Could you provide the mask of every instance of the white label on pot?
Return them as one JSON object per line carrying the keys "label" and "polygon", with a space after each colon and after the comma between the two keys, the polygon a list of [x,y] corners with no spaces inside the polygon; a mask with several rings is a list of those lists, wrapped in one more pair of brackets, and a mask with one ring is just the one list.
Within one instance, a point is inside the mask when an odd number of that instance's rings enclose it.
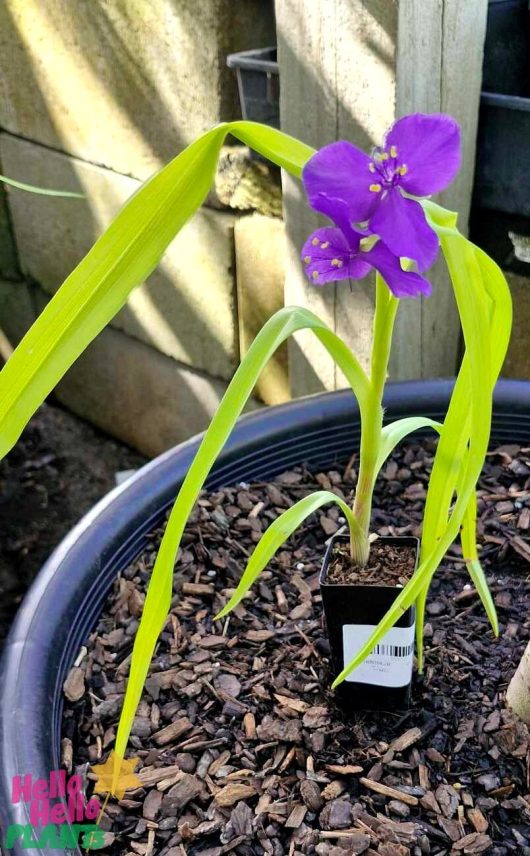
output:
{"label": "white label on pot", "polygon": [[[388,687],[402,687],[407,685],[411,679],[413,663],[415,624],[408,627],[393,627],[385,635],[362,664],[355,669],[345,680],[349,682],[357,682]],[[343,626],[344,667],[348,665],[362,646],[369,638],[375,629],[376,625],[364,625],[351,624]]]}

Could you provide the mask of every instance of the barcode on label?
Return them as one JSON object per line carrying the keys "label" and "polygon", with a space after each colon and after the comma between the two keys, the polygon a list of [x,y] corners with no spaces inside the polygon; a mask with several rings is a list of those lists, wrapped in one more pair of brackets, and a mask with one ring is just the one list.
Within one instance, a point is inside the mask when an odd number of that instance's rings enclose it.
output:
{"label": "barcode on label", "polygon": [[410,656],[413,651],[414,645],[412,644],[404,646],[384,644],[377,644],[371,653],[375,655],[387,656],[401,658]]}
{"label": "barcode on label", "polygon": [[[410,683],[413,665],[414,637],[415,627],[413,625],[404,627],[393,627],[386,633],[364,661],[347,676],[346,681],[390,687],[403,687]],[[369,639],[375,629],[375,625],[349,625],[343,624],[343,647],[344,665],[347,666],[360,649]]]}

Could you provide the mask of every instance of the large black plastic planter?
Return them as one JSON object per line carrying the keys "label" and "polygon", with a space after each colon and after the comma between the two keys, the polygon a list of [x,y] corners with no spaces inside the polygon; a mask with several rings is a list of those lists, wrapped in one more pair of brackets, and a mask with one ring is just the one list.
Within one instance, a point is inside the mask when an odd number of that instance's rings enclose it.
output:
{"label": "large black plastic planter", "polygon": [[[95,624],[108,591],[118,571],[142,551],[148,535],[170,505],[196,451],[200,438],[195,438],[157,458],[99,503],[61,543],[39,574],[24,601],[6,643],[0,668],[0,826],[4,832],[9,824],[28,824],[26,803],[10,804],[12,777],[23,774],[45,779],[60,766],[60,727],[62,707],[62,685],[80,647]],[[256,479],[266,479],[303,461],[320,468],[348,459],[359,443],[359,412],[351,392],[343,391],[310,397],[242,417],[207,481],[210,488]],[[492,443],[511,442],[530,444],[530,382],[504,381],[496,387]],[[452,381],[390,383],[385,396],[386,417],[390,419],[419,414],[442,420],[452,391]],[[62,851],[46,848],[32,852],[37,856],[55,856]],[[12,851],[20,856],[25,853],[18,843]]]}

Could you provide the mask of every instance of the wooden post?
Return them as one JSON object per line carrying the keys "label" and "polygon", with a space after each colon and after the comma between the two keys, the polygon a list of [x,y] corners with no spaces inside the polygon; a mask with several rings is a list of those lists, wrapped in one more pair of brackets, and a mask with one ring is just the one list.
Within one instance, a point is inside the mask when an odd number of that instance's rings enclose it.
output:
{"label": "wooden post", "polygon": [[[281,84],[281,128],[317,148],[341,137],[367,149],[380,141],[385,130],[397,117],[415,111],[451,113],[462,125],[464,144],[463,168],[450,189],[440,196],[441,203],[460,212],[460,228],[467,225],[472,184],[487,0],[356,0],[326,0],[326,4],[306,0],[277,0],[276,8]],[[288,239],[288,261],[286,283],[286,303],[307,306],[317,313],[353,347],[365,366],[369,358],[373,312],[373,285],[370,279],[353,285],[351,292],[347,283],[317,288],[306,283],[298,253],[306,237],[319,221],[307,207],[299,183],[284,175],[284,208]],[[452,291],[441,260],[429,273],[434,293],[429,299],[402,301],[398,316],[390,366],[392,379],[453,375],[457,366],[460,332]],[[346,383],[320,345],[308,334],[301,334],[290,344],[290,371],[293,396],[342,386]]]}

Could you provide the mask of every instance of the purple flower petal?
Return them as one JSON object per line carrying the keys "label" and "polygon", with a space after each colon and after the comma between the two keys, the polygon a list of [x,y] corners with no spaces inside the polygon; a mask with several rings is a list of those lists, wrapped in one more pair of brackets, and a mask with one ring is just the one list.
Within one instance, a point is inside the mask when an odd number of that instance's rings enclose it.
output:
{"label": "purple flower petal", "polygon": [[305,165],[302,178],[312,208],[335,221],[336,200],[340,200],[347,205],[350,222],[361,222],[369,218],[377,202],[377,194],[369,189],[374,179],[369,169],[370,159],[365,153],[347,141],[339,141],[321,148]]}
{"label": "purple flower petal", "polygon": [[341,231],[331,227],[324,227],[312,233],[304,245],[301,255],[306,267],[306,273],[309,279],[313,284],[322,285],[328,282],[351,278],[357,279],[366,275],[370,269],[370,264],[352,249]]}
{"label": "purple flower petal", "polygon": [[444,189],[452,180],[458,171],[461,161],[461,145],[459,124],[451,117],[444,114],[428,114],[416,113],[398,120],[389,130],[385,139],[385,148],[387,153],[393,145],[397,151],[396,164],[407,170],[400,176],[399,183],[408,193],[419,196],[426,196]]}
{"label": "purple flower petal", "polygon": [[399,259],[384,245],[383,241],[379,241],[366,255],[367,260],[379,272],[394,295],[399,298],[406,297],[417,297],[421,295],[429,296],[432,290],[430,283],[416,272],[402,270]]}
{"label": "purple flower petal", "polygon": [[380,236],[389,249],[398,257],[406,257],[415,261],[420,271],[427,269],[435,260],[438,250],[438,239],[436,234],[427,223],[423,209],[417,201],[404,197],[398,188],[394,188],[381,198],[379,205],[370,222],[370,228],[372,232]]}

